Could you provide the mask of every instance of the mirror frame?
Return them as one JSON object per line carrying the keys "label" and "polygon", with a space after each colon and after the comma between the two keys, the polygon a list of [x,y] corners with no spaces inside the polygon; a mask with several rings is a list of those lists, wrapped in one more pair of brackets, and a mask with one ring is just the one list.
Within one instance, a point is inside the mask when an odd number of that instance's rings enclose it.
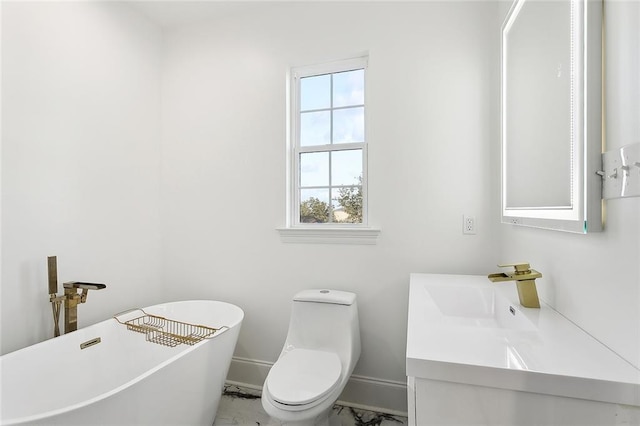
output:
{"label": "mirror frame", "polygon": [[516,20],[523,5],[530,0],[515,0],[502,26],[501,41],[501,206],[502,223],[579,233],[599,231],[603,229],[602,178],[595,173],[601,169],[603,148],[602,79],[602,0],[570,0],[573,11],[573,29],[572,33],[574,81],[572,121],[573,132],[569,143],[573,154],[572,159],[570,183],[572,194],[571,205],[564,207],[550,206],[515,208],[508,207],[506,198],[507,178],[506,154],[509,142],[506,136],[506,127],[508,116],[506,109],[506,74],[508,33]]}

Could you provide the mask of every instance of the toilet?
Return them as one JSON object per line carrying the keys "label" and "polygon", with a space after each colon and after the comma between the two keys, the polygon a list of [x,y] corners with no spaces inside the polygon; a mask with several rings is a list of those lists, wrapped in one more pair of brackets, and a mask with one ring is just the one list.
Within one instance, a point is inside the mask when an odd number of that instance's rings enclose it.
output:
{"label": "toilet", "polygon": [[262,404],[266,412],[273,418],[288,426],[317,426],[340,425],[338,418],[331,415],[333,406],[346,384],[359,358],[361,349],[359,325],[356,297],[354,293],[333,290],[320,289],[302,291],[294,295],[288,333],[280,356],[267,375],[262,392]]}

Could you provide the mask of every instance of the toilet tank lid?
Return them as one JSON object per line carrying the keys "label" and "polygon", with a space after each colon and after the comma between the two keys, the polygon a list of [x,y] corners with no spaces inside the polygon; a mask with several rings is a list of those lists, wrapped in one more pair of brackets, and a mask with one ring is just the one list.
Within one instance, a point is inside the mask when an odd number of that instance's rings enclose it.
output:
{"label": "toilet tank lid", "polygon": [[312,290],[305,290],[296,294],[293,299],[296,302],[307,302],[324,303],[344,305],[351,305],[356,301],[356,296],[354,293],[327,289],[314,289]]}

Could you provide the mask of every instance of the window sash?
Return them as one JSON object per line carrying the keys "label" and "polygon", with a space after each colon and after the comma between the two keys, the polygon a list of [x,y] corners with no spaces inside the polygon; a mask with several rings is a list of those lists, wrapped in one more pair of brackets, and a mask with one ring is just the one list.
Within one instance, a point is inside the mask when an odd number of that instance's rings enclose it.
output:
{"label": "window sash", "polygon": [[[345,147],[340,146],[340,149],[333,149],[335,145],[327,145],[308,147],[302,147],[306,149],[294,149],[293,194],[292,224],[296,226],[329,226],[354,227],[367,226],[368,222],[367,193],[367,147],[366,143],[352,143]],[[351,185],[331,185],[331,163],[329,163],[329,185],[322,185],[304,186],[300,185],[300,154],[309,152],[313,153],[318,152],[335,152],[343,150],[353,150],[356,149],[362,149],[362,181],[361,185],[349,184]],[[312,224],[300,222],[300,216],[301,190],[308,189],[329,189],[329,203],[331,206],[331,195],[333,189],[346,188],[356,188],[361,186],[363,199],[362,212],[362,223],[343,223],[333,222],[332,216],[333,210],[330,206],[330,211],[329,222],[323,223],[314,223]]]}
{"label": "window sash", "polygon": [[[291,167],[291,191],[290,222],[292,226],[323,227],[363,227],[368,225],[367,145],[367,110],[366,106],[367,80],[366,74],[367,66],[367,57],[362,57],[347,60],[294,69],[292,73],[292,86],[291,90],[293,109],[292,119],[293,135]],[[315,109],[300,111],[300,87],[302,78],[320,75],[341,73],[358,69],[365,69],[365,104]],[[318,145],[301,146],[301,114],[310,112],[343,110],[358,107],[364,107],[365,121],[364,142],[333,143]],[[362,185],[331,185],[331,164],[329,164],[329,185],[316,187],[300,186],[300,155],[305,153],[334,152],[360,149],[362,153]],[[339,223],[333,222],[333,209],[330,207],[330,212],[329,222],[308,224],[300,221],[300,215],[301,189],[329,189],[329,203],[331,207],[331,197],[332,189],[337,188],[361,187],[362,191],[363,202],[362,211],[362,223]],[[330,130],[333,139],[333,119]]]}

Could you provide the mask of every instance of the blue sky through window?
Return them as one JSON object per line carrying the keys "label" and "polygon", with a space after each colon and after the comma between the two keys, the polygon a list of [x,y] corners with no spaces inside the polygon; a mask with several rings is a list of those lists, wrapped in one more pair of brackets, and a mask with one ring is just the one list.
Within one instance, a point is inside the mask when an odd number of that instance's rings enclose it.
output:
{"label": "blue sky through window", "polygon": [[320,109],[326,109],[331,107],[331,74],[322,75],[302,78],[300,85],[300,111],[306,111]]}
{"label": "blue sky through window", "polygon": [[333,107],[339,107],[357,105],[364,105],[364,70],[362,69],[338,73],[333,75]]}

